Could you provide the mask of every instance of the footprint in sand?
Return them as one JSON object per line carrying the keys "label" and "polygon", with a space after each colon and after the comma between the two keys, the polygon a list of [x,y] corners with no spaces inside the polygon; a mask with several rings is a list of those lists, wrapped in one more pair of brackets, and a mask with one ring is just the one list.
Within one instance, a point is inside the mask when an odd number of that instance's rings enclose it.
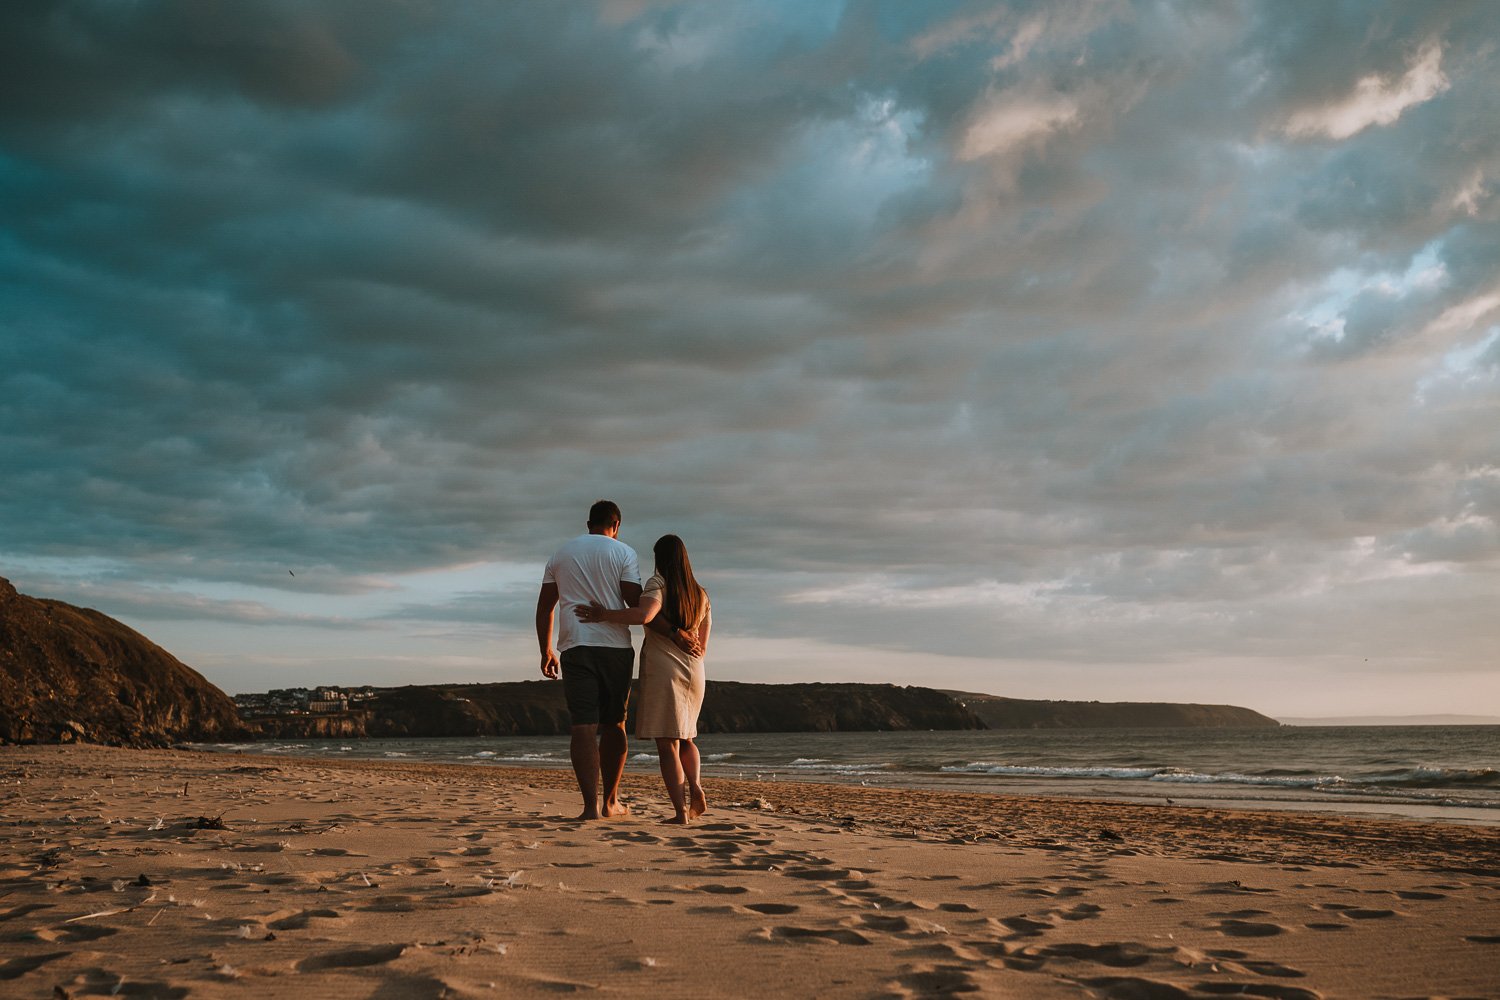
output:
{"label": "footprint in sand", "polygon": [[1316,904],[1318,909],[1338,914],[1347,918],[1359,920],[1378,919],[1383,919],[1399,915],[1397,911],[1389,909],[1369,908],[1337,903]]}
{"label": "footprint in sand", "polygon": [[36,931],[35,935],[38,939],[54,943],[63,943],[72,944],[95,941],[114,935],[119,932],[117,928],[98,925],[65,925]]}
{"label": "footprint in sand", "polygon": [[153,1000],[181,1000],[190,994],[189,987],[171,985],[165,982],[150,980],[132,980],[118,974],[96,967],[87,970],[67,983],[55,986],[51,996],[67,995],[71,995],[63,986],[71,986],[80,991],[80,995],[105,995],[149,998]]}
{"label": "footprint in sand", "polygon": [[1109,1000],[1181,1000],[1192,1000],[1192,994],[1169,983],[1137,977],[1100,977],[1078,981],[1083,985],[1098,991]]}
{"label": "footprint in sand", "polygon": [[400,957],[408,946],[404,944],[389,944],[369,948],[351,949],[343,950],[312,956],[298,963],[297,968],[299,972],[307,972],[331,969],[362,967],[386,963]]}
{"label": "footprint in sand", "polygon": [[691,891],[722,895],[741,894],[751,891],[746,887],[720,884],[705,884],[691,887]]}
{"label": "footprint in sand", "polygon": [[1036,919],[1022,915],[998,919],[990,922],[997,923],[1006,930],[1010,932],[1012,937],[1033,937],[1054,929],[1055,925],[1050,921],[1043,919]]}
{"label": "footprint in sand", "polygon": [[898,976],[892,985],[901,992],[911,996],[924,997],[956,995],[962,993],[979,993],[982,987],[973,975],[960,969],[938,967],[927,970],[917,970]]}
{"label": "footprint in sand", "polygon": [[1287,929],[1277,924],[1236,919],[1226,919],[1208,928],[1231,937],[1266,937],[1275,936],[1286,933]]}
{"label": "footprint in sand", "polygon": [[875,888],[875,884],[871,880],[859,878],[860,879],[845,879],[834,882],[834,885],[839,889],[852,892],[866,892]]}
{"label": "footprint in sand", "polygon": [[800,907],[794,904],[780,903],[753,903],[744,905],[744,909],[766,915],[787,915],[798,911]]}
{"label": "footprint in sand", "polygon": [[1197,894],[1202,895],[1228,895],[1251,894],[1263,894],[1274,893],[1275,889],[1247,886],[1238,881],[1231,881],[1222,883],[1212,883],[1199,890]]}
{"label": "footprint in sand", "polygon": [[1322,994],[1306,989],[1275,984],[1219,982],[1196,983],[1192,989],[1204,994],[1265,997],[1269,1000],[1322,1000]]}
{"label": "footprint in sand", "polygon": [[920,936],[949,933],[946,928],[938,924],[912,917],[893,915],[878,915],[864,914],[859,917],[859,923],[864,929],[903,936]]}
{"label": "footprint in sand", "polygon": [[606,834],[607,839],[638,843],[655,844],[663,842],[661,838],[646,831],[619,831]]}
{"label": "footprint in sand", "polygon": [[15,979],[32,971],[56,959],[69,956],[71,952],[64,951],[39,955],[18,957],[0,964],[0,981]]}
{"label": "footprint in sand", "polygon": [[[1020,890],[1019,895],[1050,898],[1067,898],[1084,894],[1085,890],[1075,887],[1062,887],[1058,888],[1039,887]],[[996,883],[989,886],[977,886],[972,888],[1003,888],[1000,884]]]}
{"label": "footprint in sand", "polygon": [[273,930],[295,930],[304,929],[314,919],[337,919],[342,916],[337,911],[330,909],[310,909],[288,914],[272,914],[266,923],[267,927]]}
{"label": "footprint in sand", "polygon": [[495,890],[486,885],[476,885],[472,886],[459,886],[432,893],[429,898],[437,900],[451,900],[484,897],[497,895]]}
{"label": "footprint in sand", "polygon": [[401,895],[389,895],[377,897],[364,906],[358,907],[362,912],[410,912],[416,910],[417,906],[412,897]]}
{"label": "footprint in sand", "polygon": [[256,876],[256,880],[259,884],[266,885],[284,885],[291,884],[303,881],[301,876],[293,874],[268,874]]}
{"label": "footprint in sand", "polygon": [[52,904],[30,903],[21,905],[0,913],[0,923],[19,918],[40,910],[51,908]]}
{"label": "footprint in sand", "polygon": [[788,868],[781,873],[788,877],[812,881],[824,881],[840,883],[851,880],[860,882],[862,873],[853,869],[814,868]]}
{"label": "footprint in sand", "polygon": [[1303,978],[1306,974],[1300,970],[1274,962],[1254,959],[1246,952],[1230,949],[1210,949],[1202,957],[1221,961],[1234,971],[1244,971],[1270,977],[1291,978]]}
{"label": "footprint in sand", "polygon": [[525,981],[531,986],[540,991],[559,993],[594,992],[599,991],[599,984],[560,979],[537,977],[526,977]]}
{"label": "footprint in sand", "polygon": [[1174,948],[1156,949],[1134,942],[1114,942],[1104,944],[1068,943],[1045,946],[1034,953],[1045,958],[1058,958],[1089,962],[1112,967],[1133,967],[1147,964],[1154,956],[1172,952]]}
{"label": "footprint in sand", "polygon": [[1368,908],[1354,908],[1341,911],[1345,917],[1358,920],[1383,919],[1397,916],[1399,912],[1390,909]]}
{"label": "footprint in sand", "polygon": [[771,940],[803,941],[812,942],[825,941],[848,945],[870,945],[870,940],[857,932],[849,929],[823,929],[786,926],[771,928],[767,934]]}

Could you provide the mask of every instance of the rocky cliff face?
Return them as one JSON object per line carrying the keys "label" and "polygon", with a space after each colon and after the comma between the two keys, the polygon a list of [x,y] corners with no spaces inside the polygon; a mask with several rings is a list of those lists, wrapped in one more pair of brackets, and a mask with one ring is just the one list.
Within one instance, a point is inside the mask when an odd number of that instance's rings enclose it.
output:
{"label": "rocky cliff face", "polygon": [[116,745],[159,746],[182,740],[240,739],[247,734],[229,698],[205,678],[138,633],[100,612],[19,594],[9,582],[0,577],[0,742],[66,742],[76,740]]}
{"label": "rocky cliff face", "polygon": [[1250,709],[1235,706],[1167,703],[1125,703],[1027,700],[964,692],[944,692],[962,703],[982,719],[987,727],[993,729],[1086,728],[1147,728],[1170,727],[1227,728],[1276,727],[1278,722]]}

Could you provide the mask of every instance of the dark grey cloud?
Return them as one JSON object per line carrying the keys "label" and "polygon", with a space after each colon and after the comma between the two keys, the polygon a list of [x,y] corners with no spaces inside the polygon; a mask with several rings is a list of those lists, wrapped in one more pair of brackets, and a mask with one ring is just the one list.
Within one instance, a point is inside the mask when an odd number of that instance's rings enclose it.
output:
{"label": "dark grey cloud", "polygon": [[[965,655],[1123,661],[1310,654],[1339,645],[1316,625],[1321,612],[1374,628],[1407,598],[1408,636],[1454,620],[1497,569],[1500,366],[1500,137],[1491,126],[1500,18],[1488,4],[577,4],[494,7],[406,3],[114,4],[77,0],[7,8],[0,23],[0,557],[23,567],[85,561],[120,610],[282,622],[299,593],[335,602],[311,614],[428,627],[529,629],[529,600],[516,583],[401,598],[390,579],[467,563],[536,566],[600,494],[621,500],[636,547],[671,529],[687,538],[736,634]],[[1476,620],[1449,641],[1458,656],[1494,628]]]}

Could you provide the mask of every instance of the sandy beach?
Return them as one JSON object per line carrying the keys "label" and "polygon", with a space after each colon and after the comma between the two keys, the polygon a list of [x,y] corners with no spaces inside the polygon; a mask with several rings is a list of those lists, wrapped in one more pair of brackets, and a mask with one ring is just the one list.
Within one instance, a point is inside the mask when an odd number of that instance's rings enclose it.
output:
{"label": "sandy beach", "polygon": [[686,830],[661,823],[669,812],[655,779],[627,775],[628,819],[580,824],[570,774],[560,771],[53,746],[0,748],[0,997],[511,997],[575,992],[648,997],[906,997],[962,993],[1014,997],[1476,997],[1500,995],[1500,828],[1301,814],[1244,812],[787,783],[714,782],[712,811]]}

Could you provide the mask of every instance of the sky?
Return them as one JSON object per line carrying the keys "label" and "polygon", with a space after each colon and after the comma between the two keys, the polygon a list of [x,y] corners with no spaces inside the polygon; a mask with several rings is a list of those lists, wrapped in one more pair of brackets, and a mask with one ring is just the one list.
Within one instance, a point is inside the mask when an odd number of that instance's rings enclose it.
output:
{"label": "sky", "polygon": [[89,606],[126,621],[231,693],[296,685],[502,681],[540,677],[532,616],[542,565],[602,496],[616,500],[646,571],[659,534],[680,534],[716,610],[709,676],[748,681],[876,681],[1035,698],[1223,702],[1287,716],[1491,711],[1500,703],[1500,6],[1465,2],[596,2],[477,4],[432,0],[42,0],[0,5],[0,572],[23,592]]}

